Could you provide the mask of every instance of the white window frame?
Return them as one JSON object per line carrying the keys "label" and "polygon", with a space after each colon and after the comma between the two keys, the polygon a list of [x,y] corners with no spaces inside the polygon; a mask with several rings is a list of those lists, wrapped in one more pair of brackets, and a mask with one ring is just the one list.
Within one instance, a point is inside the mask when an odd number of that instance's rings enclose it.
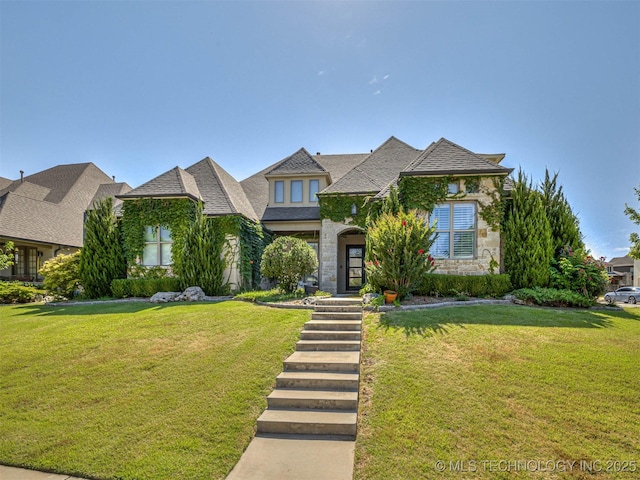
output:
{"label": "white window frame", "polygon": [[[173,264],[171,251],[173,242],[169,228],[158,225],[145,227],[145,243],[141,260],[140,258],[141,265],[148,266],[168,266]],[[145,251],[150,247],[155,247],[155,260],[149,261],[149,254],[145,254]],[[149,240],[147,234],[151,228],[156,231],[154,232],[155,237],[153,240]],[[163,246],[168,248],[169,260],[163,254]],[[163,238],[163,231],[168,233],[169,239]]]}
{"label": "white window frame", "polygon": [[[449,208],[449,218],[448,225],[436,225],[436,237],[441,234],[448,234],[448,255],[438,255],[438,252],[434,252],[433,257],[441,259],[475,259],[477,250],[478,228],[478,224],[477,220],[478,214],[478,210],[476,202],[445,202],[445,203],[434,206],[434,210],[441,206],[447,205]],[[455,224],[456,206],[473,207],[473,224],[472,228],[462,229],[455,229]],[[472,251],[470,255],[455,255],[456,247],[456,234],[467,234],[471,233],[473,237],[471,243],[472,247]],[[435,220],[431,215],[431,225]]]}

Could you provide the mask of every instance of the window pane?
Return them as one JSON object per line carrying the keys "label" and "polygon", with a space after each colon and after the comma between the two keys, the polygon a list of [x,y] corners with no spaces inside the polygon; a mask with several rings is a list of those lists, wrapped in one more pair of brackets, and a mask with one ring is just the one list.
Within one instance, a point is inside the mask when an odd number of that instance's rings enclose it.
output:
{"label": "window pane", "polygon": [[360,277],[356,277],[354,278],[349,278],[349,287],[361,287],[362,285],[362,278]]}
{"label": "window pane", "polygon": [[474,247],[474,232],[459,232],[454,234],[454,257],[459,258],[466,258],[473,257]]}
{"label": "window pane", "polygon": [[449,244],[450,234],[447,232],[439,232],[431,248],[431,253],[434,258],[449,258]]}
{"label": "window pane", "polygon": [[171,265],[172,263],[171,244],[165,243],[166,244],[161,244],[161,264],[164,265]]}
{"label": "window pane", "polygon": [[349,257],[354,258],[361,258],[363,255],[362,249],[360,248],[350,248],[349,251]]}
{"label": "window pane", "polygon": [[317,196],[316,196],[319,190],[319,180],[310,180],[309,183],[309,201],[312,202],[317,202]]}
{"label": "window pane", "polygon": [[431,225],[434,225],[437,221],[437,230],[450,230],[450,204],[436,205],[431,215]]}
{"label": "window pane", "polygon": [[143,252],[142,264],[146,266],[153,266],[158,265],[158,243],[151,243],[146,245],[145,246]]}
{"label": "window pane", "polygon": [[454,194],[458,193],[459,189],[458,184],[457,182],[453,182],[448,184],[448,193],[450,194]]}
{"label": "window pane", "polygon": [[170,229],[164,227],[160,227],[160,241],[163,242],[168,242],[172,241]]}
{"label": "window pane", "polygon": [[292,181],[291,182],[291,202],[302,202],[302,190],[303,184],[302,180],[294,180]]}
{"label": "window pane", "polygon": [[454,230],[470,230],[475,228],[475,204],[471,203],[467,203],[463,204],[454,204]]}
{"label": "window pane", "polygon": [[153,242],[157,241],[157,227],[153,226],[147,226],[145,229],[145,242]]}
{"label": "window pane", "polygon": [[284,201],[284,181],[275,181],[275,202],[278,203],[283,203]]}

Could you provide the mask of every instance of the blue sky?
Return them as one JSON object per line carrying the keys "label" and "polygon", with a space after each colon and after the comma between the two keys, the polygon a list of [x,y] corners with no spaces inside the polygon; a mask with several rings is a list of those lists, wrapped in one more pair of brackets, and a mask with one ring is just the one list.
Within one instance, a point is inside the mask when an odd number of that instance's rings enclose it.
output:
{"label": "blue sky", "polygon": [[304,147],[312,153],[359,153],[374,149],[392,135],[420,149],[443,136],[475,152],[506,153],[505,166],[523,169],[535,182],[543,179],[545,167],[558,174],[593,254],[609,258],[627,253],[629,232],[639,229],[623,213],[625,202],[639,206],[632,188],[640,185],[640,1],[628,1],[308,2],[120,1],[0,1],[0,176],[12,179],[63,163],[94,162],[99,168],[134,187],[176,166],[186,167],[209,155],[239,180]]}

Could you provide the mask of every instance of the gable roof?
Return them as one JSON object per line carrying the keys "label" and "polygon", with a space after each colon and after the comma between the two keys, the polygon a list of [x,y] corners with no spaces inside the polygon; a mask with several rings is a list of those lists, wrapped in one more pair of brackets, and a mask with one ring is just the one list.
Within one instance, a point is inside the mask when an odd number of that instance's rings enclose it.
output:
{"label": "gable roof", "polygon": [[625,257],[615,257],[610,260],[606,262],[608,266],[617,267],[628,267],[626,266],[633,267],[634,265],[634,261],[631,257],[627,256],[623,256]]}
{"label": "gable roof", "polygon": [[417,157],[420,151],[392,136],[379,147],[371,153],[360,163],[353,168],[337,181],[327,187],[321,194],[342,193],[377,193],[386,187],[397,178],[398,174]]}
{"label": "gable roof", "polygon": [[122,199],[131,198],[153,197],[155,198],[162,197],[186,197],[195,200],[201,199],[201,195],[195,180],[192,175],[179,167],[174,168],[152,179],[147,182],[123,195],[118,196]]}
{"label": "gable roof", "polygon": [[290,175],[311,174],[329,174],[326,170],[308,153],[306,149],[302,148],[282,161],[277,163],[274,167],[265,174],[265,176]]}
{"label": "gable roof", "polygon": [[[16,239],[74,247],[81,247],[83,243],[83,229],[84,213],[88,208],[103,184],[115,184],[115,181],[92,163],[60,165],[12,182],[0,192],[0,236]],[[130,188],[125,183],[122,188]]]}
{"label": "gable roof", "polygon": [[435,175],[458,174],[502,174],[507,175],[513,170],[503,167],[492,161],[486,159],[484,155],[476,154],[444,138],[441,138],[426,149],[409,165],[401,172],[401,175]]}

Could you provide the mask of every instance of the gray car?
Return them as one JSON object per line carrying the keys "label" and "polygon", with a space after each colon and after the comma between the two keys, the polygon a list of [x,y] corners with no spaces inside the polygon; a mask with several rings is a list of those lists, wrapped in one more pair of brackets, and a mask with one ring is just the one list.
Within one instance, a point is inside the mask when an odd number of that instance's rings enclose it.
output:
{"label": "gray car", "polygon": [[622,287],[612,292],[610,292],[604,295],[604,299],[607,303],[612,304],[616,302],[622,301],[626,303],[635,304],[640,298],[640,287]]}

